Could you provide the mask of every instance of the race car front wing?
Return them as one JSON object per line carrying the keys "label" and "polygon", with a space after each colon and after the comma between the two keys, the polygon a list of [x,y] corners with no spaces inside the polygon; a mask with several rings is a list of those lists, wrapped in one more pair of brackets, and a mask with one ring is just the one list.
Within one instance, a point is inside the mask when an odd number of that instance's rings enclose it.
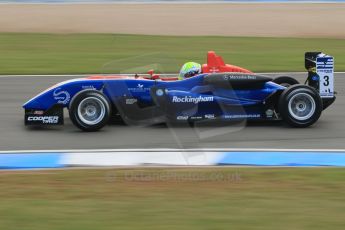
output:
{"label": "race car front wing", "polygon": [[63,108],[61,105],[56,105],[46,111],[42,110],[26,109],[25,112],[25,117],[24,122],[25,120],[25,125],[63,125],[64,123]]}

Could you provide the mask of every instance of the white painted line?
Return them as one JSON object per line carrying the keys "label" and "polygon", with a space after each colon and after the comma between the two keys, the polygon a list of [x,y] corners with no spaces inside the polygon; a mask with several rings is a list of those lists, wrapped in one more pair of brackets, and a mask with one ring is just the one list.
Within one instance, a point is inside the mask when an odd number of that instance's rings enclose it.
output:
{"label": "white painted line", "polygon": [[68,150],[64,149],[56,150],[14,150],[0,151],[0,154],[15,153],[56,153],[110,153],[133,152],[236,152],[240,151],[257,152],[265,152],[263,151],[272,152],[278,151],[281,152],[345,152],[345,149],[287,149],[281,148],[283,149],[275,148],[207,148],[185,149],[163,148],[153,148],[151,149],[72,149]]}
{"label": "white painted line", "polygon": [[205,4],[333,4],[338,3],[342,4],[345,1],[317,1],[319,0],[310,1],[306,0],[302,1],[286,1],[282,0],[272,1],[268,0],[250,1],[219,1],[214,1],[142,1],[120,2],[108,2],[110,1],[91,2],[79,1],[81,2],[74,1],[76,2],[42,2],[39,1],[35,2],[1,2],[0,5],[97,5],[101,4],[112,5],[137,5],[154,4],[173,5],[196,4],[202,5]]}

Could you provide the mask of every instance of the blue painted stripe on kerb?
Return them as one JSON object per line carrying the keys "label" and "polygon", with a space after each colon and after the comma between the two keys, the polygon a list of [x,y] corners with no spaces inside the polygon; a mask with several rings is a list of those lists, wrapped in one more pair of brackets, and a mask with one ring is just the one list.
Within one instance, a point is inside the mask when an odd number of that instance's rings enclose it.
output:
{"label": "blue painted stripe on kerb", "polygon": [[0,154],[0,169],[23,169],[46,168],[56,168],[63,167],[63,166],[60,162],[62,157],[62,153],[10,153],[8,154]]}
{"label": "blue painted stripe on kerb", "polygon": [[[241,165],[264,166],[345,166],[345,152],[325,151],[239,151],[219,152],[215,151],[213,154],[218,160],[215,162],[211,162],[215,165]],[[66,167],[62,164],[62,160],[68,153],[49,152],[29,153],[21,153],[18,152],[14,153],[4,153],[0,154],[0,169],[24,169],[47,168],[53,168]],[[137,157],[128,152],[128,153],[128,157]],[[119,154],[113,154],[114,159],[115,161]],[[155,158],[151,161],[156,162]]]}
{"label": "blue painted stripe on kerb", "polygon": [[244,151],[238,151],[234,152],[229,152],[223,153],[223,155],[217,163],[219,165],[244,165],[267,166],[345,166],[345,152],[295,152],[271,151],[273,152],[261,151],[252,152]]}

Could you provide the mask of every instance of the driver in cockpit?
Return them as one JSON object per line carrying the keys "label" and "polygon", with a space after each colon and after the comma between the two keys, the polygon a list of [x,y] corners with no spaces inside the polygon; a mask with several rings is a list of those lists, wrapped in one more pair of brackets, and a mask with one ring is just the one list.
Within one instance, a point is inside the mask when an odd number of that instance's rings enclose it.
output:
{"label": "driver in cockpit", "polygon": [[178,78],[179,80],[183,80],[197,75],[201,73],[201,65],[199,63],[193,62],[188,62],[184,64],[181,69]]}

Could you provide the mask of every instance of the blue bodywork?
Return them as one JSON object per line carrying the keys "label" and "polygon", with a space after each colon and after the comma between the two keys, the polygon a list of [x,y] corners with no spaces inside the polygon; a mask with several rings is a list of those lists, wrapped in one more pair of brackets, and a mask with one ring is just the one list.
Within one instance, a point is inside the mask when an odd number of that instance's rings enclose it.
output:
{"label": "blue bodywork", "polygon": [[[136,120],[143,120],[151,116],[163,116],[177,120],[189,120],[212,119],[220,118],[225,119],[234,119],[238,118],[255,119],[266,119],[271,117],[266,115],[265,111],[275,104],[268,105],[266,100],[277,93],[282,91],[286,88],[268,80],[264,82],[258,87],[250,87],[250,81],[244,83],[244,87],[232,88],[226,87],[222,87],[212,84],[205,84],[205,79],[209,74],[202,74],[195,77],[180,81],[168,81],[127,78],[121,79],[100,79],[84,78],[69,80],[58,84],[50,88],[36,96],[24,104],[23,107],[26,111],[46,111],[57,105],[63,108],[68,108],[71,101],[76,94],[84,90],[94,90],[101,91],[112,102],[113,106],[116,110],[127,123]],[[254,74],[250,76],[258,76]]]}

